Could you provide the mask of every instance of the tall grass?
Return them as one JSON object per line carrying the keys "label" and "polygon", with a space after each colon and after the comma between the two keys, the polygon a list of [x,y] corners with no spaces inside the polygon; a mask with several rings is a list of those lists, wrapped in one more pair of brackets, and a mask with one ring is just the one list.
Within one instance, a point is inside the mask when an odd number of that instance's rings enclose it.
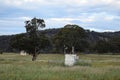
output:
{"label": "tall grass", "polygon": [[40,54],[37,59],[37,61],[33,62],[31,60],[31,56],[27,55],[28,56],[21,56],[18,54],[2,54],[4,55],[0,55],[0,80],[120,80],[120,55],[79,55],[80,59],[79,59],[77,64],[74,66],[70,67],[64,66],[64,55],[60,54]]}

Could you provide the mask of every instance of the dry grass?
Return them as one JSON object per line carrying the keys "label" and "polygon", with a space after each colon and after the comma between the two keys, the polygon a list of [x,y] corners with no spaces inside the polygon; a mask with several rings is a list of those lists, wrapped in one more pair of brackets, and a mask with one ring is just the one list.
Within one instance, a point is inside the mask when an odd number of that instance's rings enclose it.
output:
{"label": "dry grass", "polygon": [[4,54],[0,55],[0,80],[120,80],[120,55],[97,55],[93,54],[83,55],[79,55],[80,59],[79,59],[77,64],[75,66],[71,67],[64,66],[64,55],[62,54],[40,54],[37,59],[37,61],[33,62],[31,61],[31,57],[30,55],[24,56],[18,55],[20,54],[16,54],[10,53],[12,54]]}

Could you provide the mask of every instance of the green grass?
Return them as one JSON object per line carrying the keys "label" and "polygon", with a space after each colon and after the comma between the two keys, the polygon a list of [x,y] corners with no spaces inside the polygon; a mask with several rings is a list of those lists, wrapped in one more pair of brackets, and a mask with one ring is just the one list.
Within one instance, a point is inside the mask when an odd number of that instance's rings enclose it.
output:
{"label": "green grass", "polygon": [[22,56],[18,54],[9,53],[11,54],[4,54],[0,55],[0,80],[120,80],[120,55],[101,55],[89,54],[85,55],[83,54],[79,55],[79,59],[75,66],[70,67],[64,66],[64,55],[62,54],[41,54],[37,57],[37,61],[34,62],[32,61],[31,60],[32,57],[30,55],[24,56]]}

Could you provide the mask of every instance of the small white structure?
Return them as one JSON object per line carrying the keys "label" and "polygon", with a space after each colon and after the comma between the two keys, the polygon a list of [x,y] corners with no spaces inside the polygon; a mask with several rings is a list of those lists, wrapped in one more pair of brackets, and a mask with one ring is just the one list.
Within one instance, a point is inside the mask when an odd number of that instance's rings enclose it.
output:
{"label": "small white structure", "polygon": [[68,66],[72,66],[76,63],[79,58],[76,54],[65,54],[65,65]]}
{"label": "small white structure", "polygon": [[23,49],[20,53],[20,55],[24,55],[23,56],[27,55],[27,54]]}

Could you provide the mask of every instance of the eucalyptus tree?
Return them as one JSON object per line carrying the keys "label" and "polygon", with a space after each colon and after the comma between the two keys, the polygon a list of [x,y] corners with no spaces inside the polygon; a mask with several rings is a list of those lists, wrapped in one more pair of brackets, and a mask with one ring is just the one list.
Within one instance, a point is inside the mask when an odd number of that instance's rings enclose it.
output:
{"label": "eucalyptus tree", "polygon": [[46,48],[48,45],[49,47],[49,41],[47,37],[43,34],[41,33],[40,29],[45,27],[45,21],[42,19],[33,18],[33,19],[26,21],[25,22],[26,33],[24,34],[18,34],[13,37],[10,42],[11,47],[12,47],[19,50],[19,51],[22,50],[26,51],[28,53],[33,56],[32,61],[36,60],[37,55],[40,53],[40,50]]}
{"label": "eucalyptus tree", "polygon": [[45,21],[42,19],[33,18],[33,19],[26,21],[25,22],[25,26],[27,34],[28,39],[29,37],[29,42],[31,45],[31,47],[25,51],[27,52],[33,56],[32,61],[36,60],[36,58],[42,47],[43,49],[46,45],[46,41],[48,41],[46,37],[40,34],[40,30],[39,32],[40,29],[45,27]]}
{"label": "eucalyptus tree", "polygon": [[74,50],[80,50],[81,47],[80,46],[84,47],[83,46],[83,42],[84,44],[85,42],[84,38],[87,36],[84,29],[78,26],[79,25],[75,25],[67,24],[69,25],[65,25],[64,28],[61,29],[54,37],[54,42],[57,50],[61,51],[62,48],[62,51],[64,47],[68,52],[74,53]]}

